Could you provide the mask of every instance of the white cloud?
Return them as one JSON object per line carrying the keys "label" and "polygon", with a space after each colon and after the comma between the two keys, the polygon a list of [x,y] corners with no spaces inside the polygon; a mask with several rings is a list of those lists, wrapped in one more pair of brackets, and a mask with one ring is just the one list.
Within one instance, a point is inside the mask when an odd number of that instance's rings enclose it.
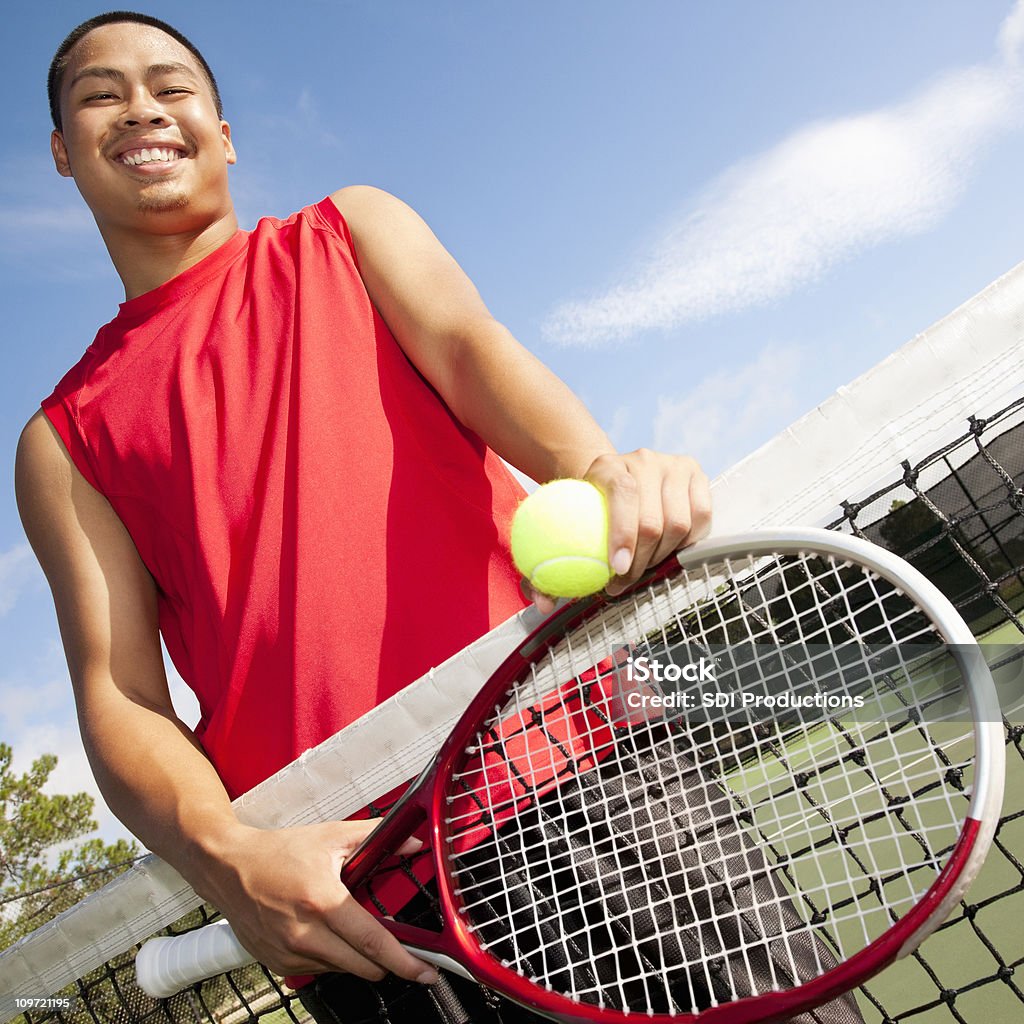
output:
{"label": "white cloud", "polygon": [[551,314],[544,328],[547,338],[565,344],[593,344],[622,339],[646,329],[664,328],[771,301],[818,277],[837,262],[888,239],[922,232],[936,223],[958,200],[985,145],[1020,122],[1024,96],[1024,71],[1016,66],[1024,39],[1024,2],[1018,2],[1000,31],[1001,62],[948,73],[907,100],[882,109],[804,127],[761,154],[727,169],[663,234],[661,242],[640,265],[625,272],[617,285],[586,300],[563,303]]}
{"label": "white cloud", "polygon": [[340,150],[344,148],[342,140],[340,136],[324,127],[328,120],[321,112],[319,102],[309,88],[304,87],[296,103],[296,110],[298,117],[292,127],[300,129],[305,139],[314,138],[319,146],[332,148]]}
{"label": "white cloud", "polygon": [[[100,835],[108,842],[131,835],[106,805],[92,772],[82,741],[74,708],[73,692],[60,644],[55,642],[42,651],[30,666],[22,669],[17,677],[0,677],[0,739],[12,747],[14,754],[14,770],[19,773],[28,771],[33,761],[47,753],[57,755],[58,763],[46,787],[48,794],[86,792],[94,798],[94,815]],[[175,709],[186,724],[193,726],[199,719],[198,703],[165,654],[165,664]]]}
{"label": "white cloud", "polygon": [[54,678],[30,684],[5,681],[0,699],[0,721],[6,741],[15,746],[15,739],[25,733],[34,723],[38,724],[40,718],[51,719],[58,710],[64,718],[70,712],[72,697],[71,685],[68,679]]}
{"label": "white cloud", "polygon": [[58,236],[76,235],[88,233],[90,238],[95,231],[95,222],[86,208],[80,204],[43,205],[34,207],[10,206],[0,207],[0,221],[3,225],[3,234],[20,237],[25,231],[43,231]]}
{"label": "white cloud", "polygon": [[79,196],[73,182],[57,175],[47,153],[25,153],[9,152],[0,159],[0,261],[15,265],[18,275],[43,279],[53,287],[69,281],[109,281],[111,274],[110,262],[90,212]]}
{"label": "white cloud", "polygon": [[999,31],[998,42],[998,48],[1001,59],[1008,65],[1015,65],[1019,63],[1024,49],[1024,0],[1018,0],[1013,8],[1004,20]]}
{"label": "white cloud", "polygon": [[792,418],[797,405],[793,389],[799,378],[802,359],[797,347],[768,347],[745,366],[715,373],[703,379],[687,394],[680,398],[659,397],[654,424],[654,447],[659,450],[698,455],[705,469],[714,475],[757,447]]}
{"label": "white cloud", "polygon": [[[58,763],[46,787],[48,794],[86,792],[94,798],[93,818],[97,821],[99,834],[108,842],[131,835],[106,805],[93,774],[82,742],[74,707],[73,692],[60,643],[54,642],[41,652],[30,667],[24,668],[18,677],[0,678],[0,738],[14,750],[14,770],[19,773],[27,771],[34,760],[47,753],[57,755]],[[194,725],[199,719],[198,703],[165,654],[165,664],[175,709],[187,724]]]}
{"label": "white cloud", "polygon": [[63,724],[49,723],[31,728],[19,736],[14,746],[18,770],[26,770],[32,760],[45,753],[57,754],[58,763],[45,789],[50,794],[68,794],[85,792],[94,798],[93,817],[97,823],[99,835],[108,842],[121,838],[132,838],[131,834],[109,810],[95,781],[76,723]]}
{"label": "white cloud", "polygon": [[37,562],[28,544],[22,543],[0,553],[0,616],[4,615],[14,607],[20,593],[31,585],[39,585],[43,578]]}
{"label": "white cloud", "polygon": [[16,254],[27,249],[63,246],[79,238],[93,242],[96,232],[93,218],[71,181],[57,175],[49,158],[45,153],[10,153],[0,161],[0,247]]}
{"label": "white cloud", "polygon": [[231,194],[239,226],[247,230],[253,229],[259,220],[278,206],[273,179],[270,175],[264,174],[249,163],[231,168]]}
{"label": "white cloud", "polygon": [[[129,835],[104,802],[89,765],[74,714],[71,684],[65,672],[30,681],[5,679],[0,682],[0,736],[14,751],[13,769],[18,773],[28,771],[33,761],[47,753],[57,755],[58,763],[45,789],[50,794],[88,792],[94,799],[94,818],[104,839],[108,841]],[[46,673],[52,660],[44,658],[40,667]]]}

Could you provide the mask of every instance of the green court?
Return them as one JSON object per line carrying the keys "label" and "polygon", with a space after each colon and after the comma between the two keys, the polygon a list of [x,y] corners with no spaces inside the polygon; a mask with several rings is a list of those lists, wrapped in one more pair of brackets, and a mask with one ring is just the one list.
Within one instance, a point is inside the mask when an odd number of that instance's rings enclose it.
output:
{"label": "green court", "polygon": [[[857,995],[866,1024],[880,1024],[888,1020],[905,1020],[920,1024],[950,1024],[953,1020],[982,1024],[1009,1024],[1022,1018],[1020,980],[1013,977],[1012,969],[1022,962],[1022,922],[1024,918],[1024,870],[1020,859],[1024,846],[1024,759],[1019,736],[1007,746],[1006,780],[1002,822],[986,862],[968,894],[967,903],[912,956],[891,966]],[[1005,701],[1002,709],[1012,727],[1024,724],[1024,702],[1020,701],[1022,663],[1019,657],[994,675],[1001,697],[1017,698],[1015,704]],[[1024,640],[1017,625],[1009,621],[986,635],[981,642],[999,648],[999,660],[1004,660],[1012,645],[1020,645]]]}

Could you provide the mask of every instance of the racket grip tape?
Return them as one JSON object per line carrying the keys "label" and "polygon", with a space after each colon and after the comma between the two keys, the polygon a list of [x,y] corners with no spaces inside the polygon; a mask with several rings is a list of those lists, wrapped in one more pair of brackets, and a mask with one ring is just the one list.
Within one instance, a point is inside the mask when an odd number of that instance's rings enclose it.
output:
{"label": "racket grip tape", "polygon": [[[136,980],[143,992],[155,999],[166,999],[203,980],[253,963],[253,957],[239,942],[227,920],[221,920],[179,936],[152,938],[143,944],[135,960]],[[471,974],[458,962],[441,953],[406,945],[409,951],[429,963],[452,972],[468,980],[473,980]]]}
{"label": "racket grip tape", "polygon": [[240,943],[226,920],[221,920],[181,936],[153,938],[144,943],[136,957],[135,966],[138,984],[145,993],[155,999],[167,998],[203,979],[241,967],[252,962],[254,958]]}

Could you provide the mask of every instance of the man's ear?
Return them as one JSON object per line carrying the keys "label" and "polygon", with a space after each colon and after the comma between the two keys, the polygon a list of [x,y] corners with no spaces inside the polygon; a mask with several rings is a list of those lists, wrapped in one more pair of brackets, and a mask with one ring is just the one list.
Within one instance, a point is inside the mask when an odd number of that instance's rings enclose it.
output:
{"label": "man's ear", "polygon": [[57,172],[64,177],[73,177],[66,147],[61,133],[55,129],[51,134],[51,150]]}
{"label": "man's ear", "polygon": [[235,164],[237,161],[237,156],[231,140],[231,128],[227,121],[222,120],[220,123],[227,164]]}

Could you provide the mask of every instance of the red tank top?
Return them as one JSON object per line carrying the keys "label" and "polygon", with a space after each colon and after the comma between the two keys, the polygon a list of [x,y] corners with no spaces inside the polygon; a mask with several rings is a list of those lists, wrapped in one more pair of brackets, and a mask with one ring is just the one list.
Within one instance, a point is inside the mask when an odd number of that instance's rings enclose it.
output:
{"label": "red tank top", "polygon": [[522,491],[498,458],[453,416],[405,356],[366,294],[346,224],[330,198],[285,220],[263,219],[251,233],[241,231],[210,256],[151,292],[126,302],[42,405],[84,477],[107,498],[125,525],[159,589],[159,623],[169,654],[201,704],[200,738],[232,797],[247,790],[524,606],[508,549],[508,524]]}

